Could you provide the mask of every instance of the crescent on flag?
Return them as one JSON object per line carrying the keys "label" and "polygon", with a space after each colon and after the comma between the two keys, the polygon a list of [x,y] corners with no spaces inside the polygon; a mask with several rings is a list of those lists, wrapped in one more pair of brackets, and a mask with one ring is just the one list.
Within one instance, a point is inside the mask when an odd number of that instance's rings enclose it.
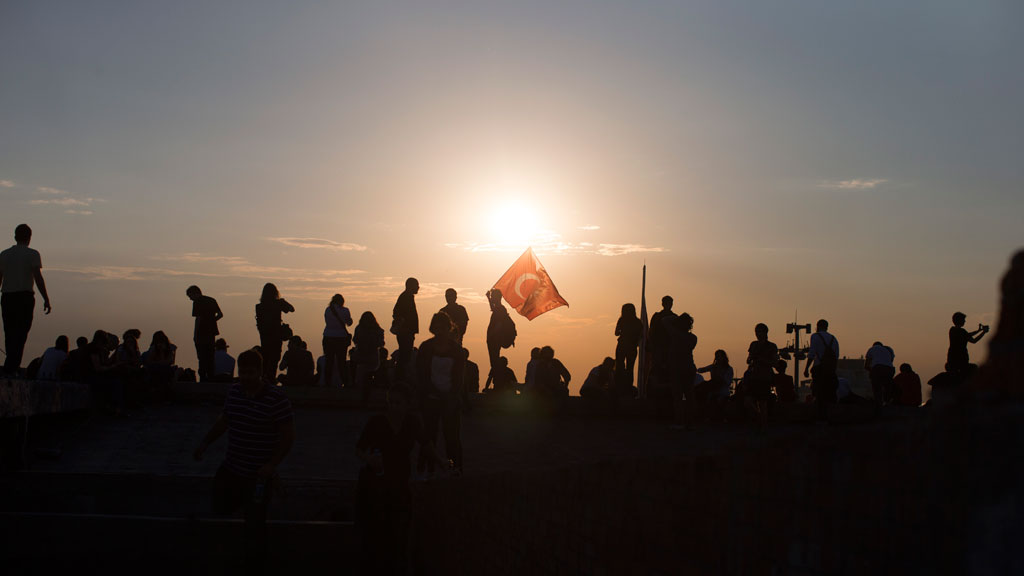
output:
{"label": "crescent on flag", "polygon": [[[558,292],[546,270],[537,258],[531,247],[526,250],[494,285],[493,289],[500,290],[505,300],[521,315],[531,320],[544,313],[561,306],[568,306],[567,302]],[[523,294],[523,287],[530,288],[530,281],[533,281],[532,289]]]}

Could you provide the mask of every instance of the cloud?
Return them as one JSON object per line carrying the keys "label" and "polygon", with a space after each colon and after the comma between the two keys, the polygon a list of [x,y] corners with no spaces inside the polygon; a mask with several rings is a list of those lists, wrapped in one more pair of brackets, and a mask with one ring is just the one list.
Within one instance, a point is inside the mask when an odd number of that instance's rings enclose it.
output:
{"label": "cloud", "polygon": [[15,187],[15,183],[13,181],[9,180],[0,180],[0,188],[11,188]]}
{"label": "cloud", "polygon": [[94,212],[91,210],[83,210],[69,209],[64,212],[68,214],[79,215],[92,215]]}
{"label": "cloud", "polygon": [[874,189],[881,184],[888,182],[888,179],[852,179],[850,180],[831,180],[823,181],[818,184],[819,188],[847,190],[869,190]]}
{"label": "cloud", "polygon": [[656,253],[669,251],[666,248],[653,246],[649,246],[637,244],[599,244],[596,253],[603,256],[618,256],[636,253],[643,253],[652,252]]}
{"label": "cloud", "polygon": [[367,247],[359,244],[351,243],[341,243],[330,240],[317,238],[283,237],[268,237],[269,240],[291,247],[325,249],[336,251],[366,251]]}
{"label": "cloud", "polygon": [[[649,253],[668,252],[669,248],[639,244],[628,244],[577,242],[564,241],[559,234],[552,232],[546,232],[541,235],[535,236],[529,244],[540,255],[548,254],[563,255],[577,254],[582,255],[595,255],[611,257],[637,253]],[[471,241],[467,242],[445,243],[444,247],[472,252],[492,252],[521,253],[525,248],[524,244],[512,243],[483,243]]]}
{"label": "cloud", "polygon": [[595,231],[600,229],[600,226],[596,225],[586,225],[578,227],[578,230],[585,231]]}
{"label": "cloud", "polygon": [[54,195],[67,195],[66,191],[50,187],[43,187],[42,186],[35,188],[38,193]]}
{"label": "cloud", "polygon": [[43,199],[31,200],[29,203],[33,205],[46,205],[69,206],[90,206],[92,199],[80,199],[68,197],[63,198]]}

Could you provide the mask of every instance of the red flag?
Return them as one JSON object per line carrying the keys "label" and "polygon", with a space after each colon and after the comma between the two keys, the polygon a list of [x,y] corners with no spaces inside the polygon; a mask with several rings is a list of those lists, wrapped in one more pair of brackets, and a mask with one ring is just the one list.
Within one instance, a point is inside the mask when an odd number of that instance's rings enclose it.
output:
{"label": "red flag", "polygon": [[505,300],[521,315],[531,320],[543,313],[564,305],[568,306],[567,302],[562,298],[550,277],[533,252],[531,247],[526,250],[495,284],[492,288],[500,290]]}

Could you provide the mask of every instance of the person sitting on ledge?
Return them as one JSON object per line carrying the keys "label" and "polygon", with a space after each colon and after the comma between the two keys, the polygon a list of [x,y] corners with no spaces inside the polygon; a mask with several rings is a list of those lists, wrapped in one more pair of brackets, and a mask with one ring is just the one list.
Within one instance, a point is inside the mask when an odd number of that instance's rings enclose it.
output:
{"label": "person sitting on ledge", "polygon": [[283,385],[291,387],[298,386],[312,386],[315,382],[315,366],[312,354],[308,350],[304,341],[298,336],[292,336],[289,340],[288,348],[281,359],[280,370],[287,372],[278,376],[278,381]]}
{"label": "person sitting on ledge", "polygon": [[493,384],[493,391],[497,393],[507,393],[514,394],[517,386],[517,380],[513,370],[509,367],[507,358],[503,356],[499,356],[494,369],[485,382],[484,389],[486,392]]}
{"label": "person sitting on ledge", "polygon": [[904,406],[916,407],[920,406],[922,400],[921,381],[920,376],[914,372],[910,364],[904,363],[900,365],[900,373],[894,377],[893,383],[895,394],[894,404]]}
{"label": "person sitting on ledge", "polygon": [[42,356],[40,368],[37,374],[37,379],[50,381],[57,380],[61,372],[61,368],[68,357],[69,341],[66,335],[58,336],[53,347],[47,349]]}
{"label": "person sitting on ledge", "polygon": [[797,402],[797,396],[793,381],[793,377],[786,374],[786,370],[788,365],[786,361],[780,358],[775,367],[776,373],[773,378],[773,385],[778,402]]}
{"label": "person sitting on ledge", "polygon": [[580,396],[589,400],[590,399],[602,400],[608,397],[615,383],[615,360],[610,357],[605,357],[602,363],[591,370],[584,382],[580,390]]}
{"label": "person sitting on ledge", "polygon": [[553,348],[545,345],[541,350],[536,374],[538,394],[550,398],[565,398],[568,394],[568,385],[571,380],[571,375],[562,362],[555,358]]}
{"label": "person sitting on ledge", "polygon": [[227,348],[229,347],[224,338],[220,338],[215,341],[214,366],[211,381],[216,382],[232,382],[234,378],[236,360],[228,353]]}

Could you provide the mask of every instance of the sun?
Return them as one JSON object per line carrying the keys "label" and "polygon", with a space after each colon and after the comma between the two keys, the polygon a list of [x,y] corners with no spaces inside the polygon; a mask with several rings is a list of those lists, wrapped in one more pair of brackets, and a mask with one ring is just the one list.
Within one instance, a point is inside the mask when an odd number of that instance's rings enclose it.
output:
{"label": "sun", "polygon": [[492,208],[488,221],[489,233],[495,242],[502,245],[523,246],[528,246],[541,229],[541,223],[536,210],[526,202],[510,200],[501,202]]}

